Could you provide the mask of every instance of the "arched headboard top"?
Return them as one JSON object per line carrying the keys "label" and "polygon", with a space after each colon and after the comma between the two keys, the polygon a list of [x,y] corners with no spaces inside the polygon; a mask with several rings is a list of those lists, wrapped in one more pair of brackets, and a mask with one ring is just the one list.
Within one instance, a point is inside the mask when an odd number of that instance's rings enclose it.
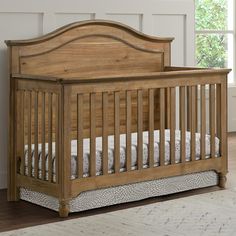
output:
{"label": "arched headboard top", "polygon": [[85,21],[80,21],[69,24],[59,28],[55,30],[54,31],[39,37],[31,39],[21,40],[4,40],[7,45],[15,46],[19,46],[36,44],[41,43],[54,38],[66,32],[74,29],[77,28],[77,29],[86,26],[106,26],[118,28],[120,29],[128,32],[136,37],[152,42],[170,42],[174,40],[174,37],[160,37],[152,36],[148,35],[136,30],[133,28],[119,22],[103,20],[89,20]]}
{"label": "arched headboard top", "polygon": [[125,73],[150,72],[162,71],[163,67],[170,65],[170,45],[173,38],[163,38],[146,35],[126,25],[116,22],[101,20],[92,20],[73,23],[60,28],[48,34],[37,38],[25,40],[7,40],[5,41],[10,49],[11,57],[11,74],[27,74],[49,76],[58,76],[66,78],[85,76],[90,76],[113,75]]}

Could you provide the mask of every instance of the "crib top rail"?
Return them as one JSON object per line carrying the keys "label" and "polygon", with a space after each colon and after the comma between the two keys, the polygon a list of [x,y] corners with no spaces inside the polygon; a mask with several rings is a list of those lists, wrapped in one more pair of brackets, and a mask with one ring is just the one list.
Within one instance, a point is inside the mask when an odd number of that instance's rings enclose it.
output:
{"label": "crib top rail", "polygon": [[165,67],[163,72],[156,72],[125,74],[106,76],[98,76],[94,77],[88,76],[67,78],[63,78],[50,76],[30,75],[26,74],[12,74],[12,78],[28,80],[45,81],[50,82],[54,82],[62,84],[86,83],[113,82],[125,81],[144,80],[154,79],[157,80],[165,78],[165,79],[182,78],[198,76],[203,76],[222,75],[226,75],[232,70],[225,68],[208,68],[186,67]]}

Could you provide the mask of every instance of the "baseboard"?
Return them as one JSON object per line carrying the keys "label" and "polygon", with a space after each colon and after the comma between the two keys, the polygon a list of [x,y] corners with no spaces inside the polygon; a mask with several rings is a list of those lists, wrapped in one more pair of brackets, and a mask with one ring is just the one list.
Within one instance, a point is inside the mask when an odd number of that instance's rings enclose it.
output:
{"label": "baseboard", "polygon": [[6,189],[7,187],[7,171],[0,171],[0,189]]}

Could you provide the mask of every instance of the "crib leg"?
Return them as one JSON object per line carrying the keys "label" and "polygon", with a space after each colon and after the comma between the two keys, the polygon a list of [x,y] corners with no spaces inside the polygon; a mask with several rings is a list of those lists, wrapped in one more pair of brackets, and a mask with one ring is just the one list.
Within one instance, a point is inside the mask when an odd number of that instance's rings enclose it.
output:
{"label": "crib leg", "polygon": [[227,179],[227,178],[225,173],[220,173],[219,176],[219,187],[224,188],[225,188],[226,183]]}
{"label": "crib leg", "polygon": [[59,216],[64,218],[67,217],[68,217],[69,213],[69,201],[67,200],[60,200],[59,203]]}

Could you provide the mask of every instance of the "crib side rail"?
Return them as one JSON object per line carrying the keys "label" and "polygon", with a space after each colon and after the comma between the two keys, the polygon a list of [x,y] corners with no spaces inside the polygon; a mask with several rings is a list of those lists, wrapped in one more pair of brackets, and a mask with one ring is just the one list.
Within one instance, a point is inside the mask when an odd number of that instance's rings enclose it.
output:
{"label": "crib side rail", "polygon": [[17,187],[24,187],[51,195],[52,196],[59,197],[59,167],[61,159],[61,130],[59,127],[62,120],[62,110],[61,106],[62,100],[62,90],[60,85],[56,83],[48,81],[38,81],[13,78],[15,86],[14,95],[15,100],[13,105],[15,112],[15,121],[14,125],[15,129],[13,136],[14,138],[16,165],[16,183]]}
{"label": "crib side rail", "polygon": [[[71,92],[68,98],[71,105],[76,100],[76,107],[70,106],[71,119],[77,119],[77,132],[72,132],[75,127],[70,126],[71,138],[77,139],[77,175],[72,182],[72,196],[76,196],[82,191],[148,180],[208,170],[214,170],[222,175],[222,180],[227,172],[227,139],[226,135],[227,119],[226,109],[227,105],[227,73],[216,74],[207,72],[203,75],[185,75],[168,78],[152,78],[143,80],[135,79],[126,81],[110,80],[97,82],[87,81],[74,84],[65,84],[65,89]],[[136,125],[137,139],[137,162],[135,168],[131,168],[132,154],[131,128]],[[89,138],[89,176],[84,176],[84,157],[83,142],[84,138]],[[108,138],[110,134],[114,135],[114,164],[112,174],[109,170],[108,156],[109,156]],[[96,160],[97,156],[96,139],[100,135],[102,139],[102,172],[97,173]],[[125,152],[126,162],[122,172],[120,170],[120,134],[126,134]],[[159,161],[154,160],[154,129],[159,129]],[[167,126],[170,130],[170,138],[168,142],[170,147],[170,159],[167,166],[165,156],[166,149],[165,130]],[[144,162],[143,131],[148,131],[148,160],[145,167]],[[177,141],[175,135],[176,129],[180,129],[180,160],[176,163],[176,152],[175,145]],[[157,127],[154,123],[155,117],[154,107],[155,99],[159,99],[159,122]],[[190,131],[190,159],[186,160],[186,130]],[[196,132],[200,132],[200,158],[196,161]],[[206,141],[206,134],[210,134],[210,151],[207,158]],[[216,155],[216,137],[220,138],[220,146],[219,159]],[[167,114],[169,117],[169,128],[166,123]],[[169,102],[165,99],[169,92]],[[134,112],[136,115],[134,124],[133,122]],[[158,92],[158,96],[153,95]],[[143,117],[148,117],[147,121]]]}

